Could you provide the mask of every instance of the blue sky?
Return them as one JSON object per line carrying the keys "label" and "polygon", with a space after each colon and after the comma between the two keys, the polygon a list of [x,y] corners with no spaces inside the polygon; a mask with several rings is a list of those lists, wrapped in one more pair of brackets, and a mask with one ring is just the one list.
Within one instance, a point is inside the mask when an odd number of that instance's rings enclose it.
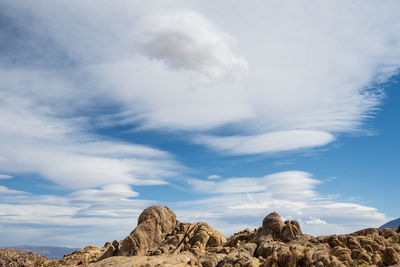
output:
{"label": "blue sky", "polygon": [[362,228],[380,225],[400,216],[397,209],[399,181],[398,176],[400,76],[400,4],[396,1],[315,1],[306,6],[296,1],[248,1],[241,3],[226,1],[145,1],[19,1],[3,0],[0,6],[0,245],[56,245],[80,247],[122,238],[132,230],[141,211],[150,204],[169,205],[181,221],[206,221],[227,235],[247,227],[258,227],[268,212],[277,211],[286,219],[296,219],[301,223],[303,231],[314,235],[350,232]]}

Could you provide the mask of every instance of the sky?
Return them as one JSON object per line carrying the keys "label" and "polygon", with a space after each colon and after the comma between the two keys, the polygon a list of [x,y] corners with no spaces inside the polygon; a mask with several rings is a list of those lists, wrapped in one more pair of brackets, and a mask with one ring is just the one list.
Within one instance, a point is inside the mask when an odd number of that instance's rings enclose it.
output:
{"label": "sky", "polygon": [[259,227],[264,217],[275,210],[285,219],[298,219],[304,232],[316,235],[347,233],[367,227],[377,227],[400,216],[398,208],[400,129],[399,119],[400,45],[400,1],[310,1],[307,6],[298,1],[156,1],[57,0],[53,1],[1,0],[0,9],[0,246],[35,245],[82,247],[90,244],[102,246],[105,242],[123,238],[133,229],[142,210],[151,205],[167,205],[176,213],[179,220],[188,222],[205,221],[228,236],[240,230]]}

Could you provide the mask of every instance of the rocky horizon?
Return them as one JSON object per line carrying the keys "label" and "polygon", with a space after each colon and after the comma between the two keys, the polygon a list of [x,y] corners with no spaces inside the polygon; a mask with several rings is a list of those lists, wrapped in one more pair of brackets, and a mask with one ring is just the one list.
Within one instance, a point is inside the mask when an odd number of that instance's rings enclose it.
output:
{"label": "rocky horizon", "polygon": [[143,211],[138,219],[137,227],[123,240],[108,242],[101,248],[94,246],[88,246],[81,250],[65,255],[62,259],[52,260],[34,253],[30,253],[9,249],[0,249],[0,267],[29,266],[55,267],[62,266],[89,266],[94,267],[117,266],[144,266],[149,267],[162,266],[243,267],[273,266],[286,267],[300,266],[309,267],[314,266],[318,267],[325,266],[333,267],[340,266],[400,266],[400,225],[397,231],[390,229],[367,228],[350,234],[323,236],[314,237],[310,235],[302,233],[300,225],[297,221],[283,221],[279,215],[274,212],[265,217],[260,228],[252,230],[246,229],[227,238],[205,222],[188,223],[177,221],[175,213],[165,206],[150,206]]}

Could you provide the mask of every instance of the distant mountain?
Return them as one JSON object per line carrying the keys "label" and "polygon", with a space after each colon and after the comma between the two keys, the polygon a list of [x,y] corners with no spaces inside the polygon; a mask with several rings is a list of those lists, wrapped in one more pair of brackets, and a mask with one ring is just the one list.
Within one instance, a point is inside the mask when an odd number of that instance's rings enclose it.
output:
{"label": "distant mountain", "polygon": [[58,259],[62,258],[65,254],[68,254],[81,249],[79,248],[57,247],[43,246],[36,246],[22,245],[20,246],[16,246],[6,247],[13,249],[27,252],[31,252],[39,254],[46,257],[50,259]]}
{"label": "distant mountain", "polygon": [[380,228],[391,228],[395,230],[397,230],[399,225],[400,225],[400,218],[393,220],[379,227]]}

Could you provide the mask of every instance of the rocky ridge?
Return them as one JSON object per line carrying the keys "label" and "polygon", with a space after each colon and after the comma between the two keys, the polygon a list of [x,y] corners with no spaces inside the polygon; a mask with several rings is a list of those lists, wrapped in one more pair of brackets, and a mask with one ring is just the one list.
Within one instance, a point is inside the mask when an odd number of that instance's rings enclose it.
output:
{"label": "rocky ridge", "polygon": [[205,222],[185,223],[176,220],[176,216],[168,207],[152,206],[143,211],[139,217],[137,226],[127,237],[120,241],[107,242],[103,248],[91,246],[64,256],[62,259],[54,261],[40,259],[32,265],[12,265],[16,266],[44,266],[48,267],[65,266],[89,266],[94,267],[117,266],[191,266],[214,267],[255,267],[259,266],[272,267],[314,266],[318,267],[327,266],[331,267],[342,266],[400,266],[400,230],[369,228],[349,234],[313,237],[302,233],[299,222],[293,220],[283,222],[280,216],[276,213],[269,214],[263,221],[261,227],[252,231],[248,229],[235,234],[228,239]]}
{"label": "rocky ridge", "polygon": [[7,249],[0,249],[0,266],[3,267],[8,267],[31,266],[43,266],[47,263],[51,261],[45,257],[35,253],[30,252],[26,252],[13,249],[11,249],[5,248]]}

